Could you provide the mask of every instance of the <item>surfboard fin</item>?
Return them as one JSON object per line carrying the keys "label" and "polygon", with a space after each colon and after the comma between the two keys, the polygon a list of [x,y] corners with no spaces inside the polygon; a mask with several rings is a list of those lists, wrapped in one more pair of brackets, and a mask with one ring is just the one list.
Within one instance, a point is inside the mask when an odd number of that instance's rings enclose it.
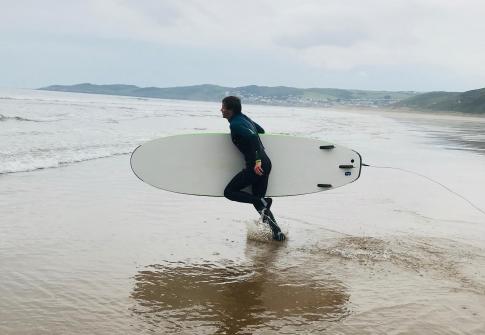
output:
{"label": "surfboard fin", "polygon": [[323,145],[318,148],[326,150],[334,149],[336,147],[333,145]]}

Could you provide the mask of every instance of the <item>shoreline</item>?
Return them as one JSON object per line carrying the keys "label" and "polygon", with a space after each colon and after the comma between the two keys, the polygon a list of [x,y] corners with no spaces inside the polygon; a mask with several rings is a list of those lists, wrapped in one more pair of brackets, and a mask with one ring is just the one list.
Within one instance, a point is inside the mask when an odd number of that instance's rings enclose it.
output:
{"label": "shoreline", "polygon": [[[485,116],[478,116],[455,112],[450,113],[438,112],[422,112],[404,109],[359,108],[357,109],[344,107],[336,108],[326,108],[298,107],[304,109],[310,109],[323,112],[327,111],[338,111],[350,114],[370,115],[374,115],[382,117],[396,118],[400,120],[410,118],[414,122],[434,120],[460,121],[485,123]],[[55,166],[40,167],[21,171],[13,171],[0,173],[0,179],[3,176],[40,171],[48,169],[54,169],[63,168],[84,162],[121,156],[131,155],[132,151],[129,152],[115,153],[111,155],[89,158],[79,161],[63,162]],[[485,141],[466,141],[454,140],[453,143],[457,144],[464,150],[479,149],[475,152],[482,152],[485,148]],[[450,138],[443,137],[443,139],[450,141]],[[139,144],[132,146],[134,150]],[[206,132],[211,133],[214,131],[207,131]],[[167,100],[165,99],[156,99],[159,100]],[[263,105],[254,105],[257,106],[265,106]],[[174,100],[177,101],[184,101],[182,100]],[[275,107],[282,107],[280,106],[272,106]],[[276,135],[280,133],[273,133]]]}
{"label": "shoreline", "polygon": [[445,111],[417,110],[405,108],[393,108],[385,107],[371,108],[373,107],[352,108],[343,106],[335,108],[337,110],[358,113],[381,114],[379,115],[405,116],[403,115],[412,116],[419,116],[425,119],[431,119],[439,117],[441,119],[447,119],[451,120],[458,119],[462,119],[473,120],[481,122],[485,122],[485,114],[475,114],[450,111],[449,112]]}
{"label": "shoreline", "polygon": [[[338,105],[326,107],[322,106],[297,105],[273,104],[259,104],[251,102],[241,102],[244,104],[253,106],[270,107],[299,108],[323,110],[340,110],[352,112],[364,112],[377,113],[381,112],[391,114],[401,115],[405,114],[414,115],[424,115],[446,117],[464,117],[481,121],[485,121],[485,112],[481,114],[477,113],[468,113],[453,111],[436,111],[424,109],[419,110],[405,107],[379,106],[378,107],[368,106],[358,106]],[[24,90],[29,91],[60,93],[77,94],[91,96],[117,97],[140,100],[163,101],[193,102],[208,103],[219,103],[219,101],[211,100],[176,99],[149,97],[142,97],[126,95],[120,95],[100,93],[90,93],[70,91],[57,91],[27,88],[2,88],[6,90],[10,89],[22,91]]]}

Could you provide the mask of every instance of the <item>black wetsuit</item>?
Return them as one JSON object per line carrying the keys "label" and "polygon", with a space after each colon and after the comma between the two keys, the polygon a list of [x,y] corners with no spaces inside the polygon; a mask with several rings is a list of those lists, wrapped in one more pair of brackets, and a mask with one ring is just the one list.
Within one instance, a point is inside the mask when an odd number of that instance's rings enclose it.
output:
{"label": "black wetsuit", "polygon": [[[232,140],[235,145],[243,153],[246,163],[246,167],[233,178],[226,187],[224,192],[224,196],[233,201],[248,203],[252,203],[259,213],[265,206],[261,200],[265,195],[272,165],[269,158],[264,151],[264,147],[259,137],[259,133],[263,134],[265,130],[244,114],[240,113],[235,115],[229,120]],[[259,159],[261,162],[263,173],[261,177],[254,172],[254,166]],[[252,185],[252,194],[242,191],[246,186]]]}

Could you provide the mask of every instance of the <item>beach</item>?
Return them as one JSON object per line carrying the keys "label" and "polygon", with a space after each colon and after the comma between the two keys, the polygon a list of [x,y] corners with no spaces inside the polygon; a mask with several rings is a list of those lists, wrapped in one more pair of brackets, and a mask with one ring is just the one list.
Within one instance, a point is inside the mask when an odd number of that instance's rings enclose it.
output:
{"label": "beach", "polygon": [[143,333],[190,334],[299,334],[316,333],[347,334],[481,334],[485,333],[485,215],[465,201],[485,210],[483,190],[485,183],[485,119],[460,115],[416,114],[244,105],[242,110],[270,132],[317,138],[358,150],[366,164],[358,181],[334,190],[308,195],[275,199],[272,209],[289,239],[283,243],[271,241],[252,206],[231,202],[226,199],[182,195],[158,190],[138,180],[129,167],[130,152],[138,145],[153,138],[180,133],[228,131],[227,121],[221,118],[218,103],[101,96],[21,90],[0,92],[0,158],[0,334],[138,334]]}

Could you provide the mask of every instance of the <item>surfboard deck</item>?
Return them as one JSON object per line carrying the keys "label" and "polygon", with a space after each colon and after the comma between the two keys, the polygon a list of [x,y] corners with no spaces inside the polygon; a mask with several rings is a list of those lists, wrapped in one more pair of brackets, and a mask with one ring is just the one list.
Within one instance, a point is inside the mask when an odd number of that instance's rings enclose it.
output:
{"label": "surfboard deck", "polygon": [[[223,196],[224,189],[231,179],[245,167],[243,156],[231,141],[230,133],[201,133],[170,136],[153,140],[139,146],[133,151],[130,161],[132,170],[139,179],[157,188],[178,193],[206,196]],[[272,169],[270,174],[266,196],[276,197],[308,194],[337,188],[357,180],[360,176],[362,161],[360,154],[353,150],[331,143],[314,139],[285,135],[263,134],[259,136],[272,163]]]}

